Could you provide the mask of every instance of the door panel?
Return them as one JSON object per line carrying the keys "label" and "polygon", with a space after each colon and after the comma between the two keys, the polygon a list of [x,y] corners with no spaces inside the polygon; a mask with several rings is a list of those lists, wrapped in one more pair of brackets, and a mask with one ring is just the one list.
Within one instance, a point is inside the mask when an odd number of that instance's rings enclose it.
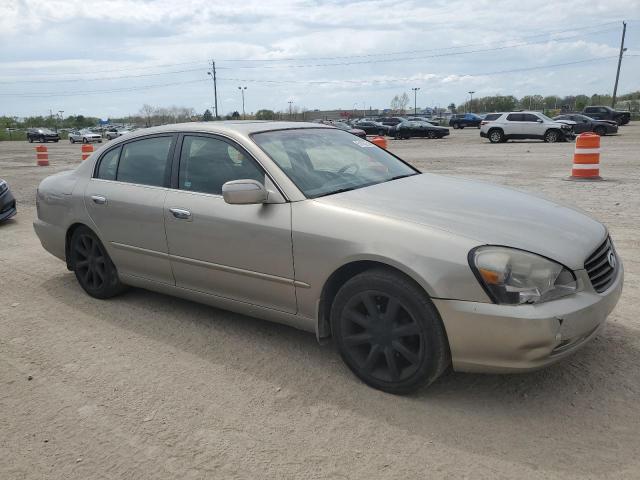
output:
{"label": "door panel", "polygon": [[[178,286],[293,313],[296,309],[291,239],[291,212],[289,203],[262,205],[229,205],[220,196],[173,190],[168,193],[165,202],[166,231],[172,268]],[[170,209],[185,210],[190,213],[190,219],[176,218]]]}
{"label": "door panel", "polygon": [[279,203],[252,205],[231,205],[226,203],[221,195],[222,185],[227,181],[250,178],[265,183],[265,173],[257,163],[241,148],[219,137],[203,135],[185,135],[180,149],[178,166],[174,166],[173,189],[169,191],[165,200],[164,214],[170,259],[177,286],[292,313],[296,311],[291,232],[291,212],[289,203]]}
{"label": "door panel", "polygon": [[[98,234],[108,250],[119,272],[123,274],[133,275],[159,282],[173,284],[173,278],[167,254],[167,247],[164,224],[163,210],[164,200],[167,192],[165,188],[138,185],[97,179],[92,179],[88,182],[85,192],[85,204],[88,212],[98,229]],[[101,203],[100,197],[104,198],[105,203]]]}

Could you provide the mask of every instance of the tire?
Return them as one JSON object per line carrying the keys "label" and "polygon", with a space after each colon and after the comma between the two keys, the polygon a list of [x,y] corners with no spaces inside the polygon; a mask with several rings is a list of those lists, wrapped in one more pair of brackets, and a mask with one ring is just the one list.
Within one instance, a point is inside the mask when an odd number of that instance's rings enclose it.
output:
{"label": "tire", "polygon": [[488,132],[488,137],[490,142],[493,143],[500,143],[504,142],[505,139],[503,131],[499,129],[493,129]]}
{"label": "tire", "polygon": [[595,133],[601,137],[606,135],[606,128],[602,126],[599,126],[594,128],[594,133]]}
{"label": "tire", "polygon": [[75,142],[73,138],[69,137],[69,140],[71,144],[74,144]]}
{"label": "tire", "polygon": [[431,384],[446,370],[450,363],[450,352],[443,325],[437,310],[425,292],[416,284],[401,274],[385,269],[373,269],[356,275],[344,284],[335,297],[331,310],[331,322],[333,337],[343,360],[356,376],[371,387],[395,394],[406,394]]}
{"label": "tire", "polygon": [[28,141],[29,143],[33,143],[33,139],[30,135],[28,138]]}
{"label": "tire", "polygon": [[58,140],[54,140],[54,143],[58,143],[60,141]]}
{"label": "tire", "polygon": [[40,138],[40,142],[42,143],[46,143],[46,140],[44,136],[41,136]]}
{"label": "tire", "polygon": [[78,282],[85,292],[94,298],[105,299],[113,297],[123,292],[126,288],[119,280],[117,271],[103,245],[93,231],[86,227],[80,226],[73,233],[70,246],[71,264]]}
{"label": "tire", "polygon": [[559,131],[554,129],[550,129],[545,133],[544,137],[544,141],[547,143],[555,143],[561,140],[561,135]]}
{"label": "tire", "polygon": [[460,127],[461,126],[457,123],[453,123],[452,127],[455,129],[459,129]]}
{"label": "tire", "polygon": [[463,125],[459,125],[460,130],[461,129],[464,129],[466,127]]}
{"label": "tire", "polygon": [[88,142],[87,138],[85,137],[83,137],[82,143],[87,144]]}
{"label": "tire", "polygon": [[621,117],[617,117],[619,118],[615,118],[615,122],[616,122],[618,126],[623,126],[621,125],[625,124],[624,119]]}
{"label": "tire", "polygon": [[378,136],[385,136],[386,132],[384,130],[380,130],[377,132]]}
{"label": "tire", "polygon": [[434,131],[428,131],[426,136],[430,139],[435,139],[437,135],[436,134]]}

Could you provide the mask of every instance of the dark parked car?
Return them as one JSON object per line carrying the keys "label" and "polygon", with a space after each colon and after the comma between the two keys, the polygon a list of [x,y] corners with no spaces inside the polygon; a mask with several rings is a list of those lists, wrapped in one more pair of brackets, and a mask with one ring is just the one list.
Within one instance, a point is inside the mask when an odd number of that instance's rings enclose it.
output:
{"label": "dark parked car", "polygon": [[395,126],[402,122],[407,121],[408,119],[404,117],[380,117],[375,120],[385,125],[390,126]]}
{"label": "dark parked car", "polygon": [[629,123],[630,119],[630,112],[626,111],[619,111],[607,106],[586,106],[582,112],[582,114],[597,120],[608,120],[615,121],[619,125],[624,125]]}
{"label": "dark parked car", "polygon": [[389,130],[389,126],[383,124],[379,122],[371,121],[360,121],[353,126],[356,128],[365,131],[367,135],[386,135]]}
{"label": "dark parked car", "polygon": [[57,142],[60,140],[58,133],[46,128],[29,128],[27,131],[27,139],[31,144],[33,141],[46,142],[50,141]]}
{"label": "dark parked car", "polygon": [[597,120],[581,114],[565,114],[554,117],[554,120],[559,122],[568,121],[576,122],[571,126],[576,134],[587,132],[594,132],[601,136],[608,134],[616,134],[618,131],[618,126],[617,122],[610,120]]}
{"label": "dark parked car", "polygon": [[395,139],[406,139],[414,137],[439,138],[442,138],[450,133],[448,128],[444,127],[435,126],[427,122],[413,121],[409,121],[407,120],[395,126],[390,133]]}
{"label": "dark parked car", "polygon": [[348,124],[343,122],[331,121],[326,121],[321,123],[325,124],[330,125],[340,129],[348,132],[359,137],[366,139],[366,132],[359,128],[353,128]]}
{"label": "dark parked car", "polygon": [[455,129],[462,129],[466,127],[473,127],[480,128],[480,124],[483,119],[479,116],[470,112],[465,114],[457,114],[452,116],[449,122],[449,126],[453,127]]}
{"label": "dark parked car", "polygon": [[7,220],[13,216],[17,213],[16,206],[16,202],[12,194],[9,189],[8,185],[5,180],[0,179],[0,222]]}

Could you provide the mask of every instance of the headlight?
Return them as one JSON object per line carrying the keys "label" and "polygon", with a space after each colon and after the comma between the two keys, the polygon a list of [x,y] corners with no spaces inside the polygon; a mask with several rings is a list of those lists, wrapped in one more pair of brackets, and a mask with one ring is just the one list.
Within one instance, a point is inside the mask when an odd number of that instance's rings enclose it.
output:
{"label": "headlight", "polygon": [[572,272],[558,263],[541,256],[524,251],[505,247],[489,246],[483,246],[472,250],[469,255],[469,263],[476,276],[494,302],[498,304],[518,305],[528,303],[538,303],[554,299],[574,293],[577,289],[576,278]]}

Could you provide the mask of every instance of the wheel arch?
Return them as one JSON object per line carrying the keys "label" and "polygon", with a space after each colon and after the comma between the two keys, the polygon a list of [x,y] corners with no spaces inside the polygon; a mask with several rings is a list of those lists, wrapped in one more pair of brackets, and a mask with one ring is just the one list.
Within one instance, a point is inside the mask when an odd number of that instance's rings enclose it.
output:
{"label": "wheel arch", "polygon": [[403,276],[412,282],[428,296],[432,297],[428,289],[422,282],[418,280],[418,275],[414,272],[410,270],[380,259],[360,259],[350,261],[344,264],[331,273],[323,285],[318,303],[317,322],[316,329],[318,340],[325,339],[331,337],[330,314],[331,306],[336,295],[342,286],[349,280],[355,276],[366,271],[374,269],[385,269]]}

